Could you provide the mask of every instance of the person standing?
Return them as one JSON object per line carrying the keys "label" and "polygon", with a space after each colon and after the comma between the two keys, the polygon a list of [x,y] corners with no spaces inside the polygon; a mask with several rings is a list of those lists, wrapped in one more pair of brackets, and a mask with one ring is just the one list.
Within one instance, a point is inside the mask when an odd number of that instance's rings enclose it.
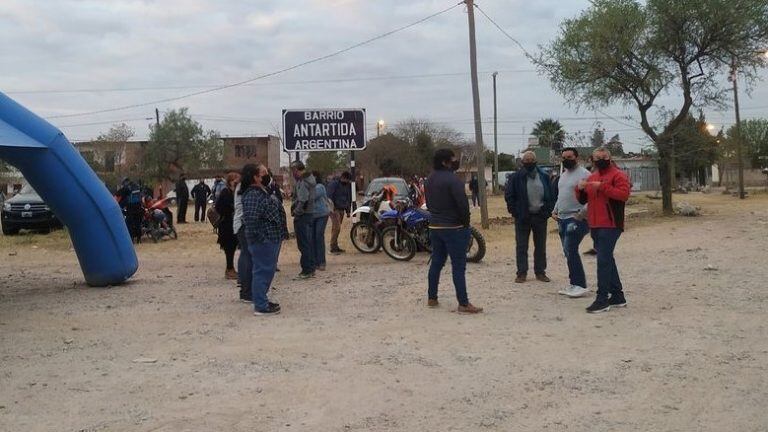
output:
{"label": "person standing", "polygon": [[434,153],[433,164],[434,170],[427,180],[425,188],[426,203],[431,216],[430,224],[431,262],[428,274],[428,307],[439,307],[438,292],[440,275],[449,255],[451,260],[453,281],[459,305],[457,311],[461,313],[474,314],[482,312],[482,308],[474,306],[469,302],[466,285],[466,254],[470,239],[470,212],[464,184],[455,173],[459,166],[459,162],[451,149],[439,149]]}
{"label": "person standing", "polygon": [[221,175],[216,175],[214,181],[213,186],[211,189],[211,196],[214,202],[214,206],[217,201],[222,191],[227,188],[226,182],[224,180]]}
{"label": "person standing", "polygon": [[252,270],[251,275],[251,297],[254,308],[254,315],[274,315],[281,312],[280,305],[269,301],[268,292],[275,274],[281,241],[286,237],[284,217],[280,203],[272,197],[266,186],[270,181],[270,177],[266,168],[262,165],[257,166],[251,164],[244,166],[241,177],[245,192],[242,197],[243,215],[243,221]]}
{"label": "person standing", "polygon": [[586,309],[590,314],[608,311],[612,307],[623,307],[627,305],[614,256],[614,250],[620,236],[624,229],[625,204],[629,197],[631,188],[628,177],[611,162],[611,154],[608,149],[598,148],[593,153],[595,172],[590,175],[588,179],[580,181],[575,189],[580,203],[588,205],[588,222],[594,236],[597,252],[597,292],[595,301]]}
{"label": "person standing", "polygon": [[583,238],[589,231],[589,226],[586,221],[586,207],[578,201],[574,191],[579,182],[588,178],[592,174],[578,164],[578,151],[571,147],[566,147],[561,151],[563,171],[557,181],[557,200],[551,216],[558,223],[558,230],[566,259],[569,275],[569,286],[559,291],[560,294],[572,297],[583,297],[587,292],[587,282],[582,262],[579,253],[579,246]]}
{"label": "person standing", "polygon": [[351,186],[351,173],[344,171],[339,178],[332,181],[327,188],[327,194],[333,206],[333,210],[330,214],[332,225],[330,248],[330,253],[344,253],[345,251],[339,247],[338,239],[345,213],[349,218],[352,199]]}
{"label": "person standing", "polygon": [[537,280],[544,282],[551,282],[546,273],[546,248],[547,222],[554,206],[554,197],[549,177],[537,164],[536,155],[531,151],[526,151],[522,157],[523,168],[514,174],[508,183],[504,193],[508,211],[515,220],[516,240],[516,256],[517,272],[516,283],[522,283],[526,281],[528,269],[528,260],[529,238],[533,233],[534,251],[534,271]]}
{"label": "person standing", "polygon": [[479,189],[477,175],[473,174],[469,183],[469,189],[471,193],[471,197],[473,205],[473,207],[477,207],[479,200],[479,194],[478,196]]}
{"label": "person standing", "polygon": [[[233,231],[237,237],[238,246],[240,249],[237,265],[237,280],[239,291],[239,299],[243,302],[251,302],[251,281],[252,265],[250,259],[243,221],[243,211],[242,198],[245,191],[242,180],[245,170],[241,174],[241,182],[237,184],[234,193],[233,200],[234,204],[233,227]],[[250,176],[257,175],[256,170],[257,166],[252,165]]]}
{"label": "person standing", "polygon": [[214,205],[216,211],[220,217],[217,233],[217,241],[221,248],[224,252],[226,261],[225,274],[225,278],[229,280],[236,280],[238,275],[234,265],[234,255],[237,248],[237,238],[234,231],[234,191],[240,180],[239,174],[235,173],[229,173],[226,178],[226,186],[221,192],[218,199]]}
{"label": "person standing", "polygon": [[326,190],[322,180],[322,176],[319,172],[315,171],[311,174],[318,180],[315,187],[314,209],[312,226],[313,240],[313,256],[315,260],[315,266],[317,270],[326,271],[325,236],[325,232],[330,212],[329,201]]}
{"label": "person standing", "polygon": [[185,224],[189,197],[190,193],[188,187],[186,183],[186,176],[183,172],[179,178],[175,186],[175,190],[178,208],[177,221],[178,224]]}
{"label": "person standing", "polygon": [[211,195],[211,190],[209,186],[205,184],[203,179],[200,179],[199,183],[192,188],[191,195],[195,201],[194,220],[196,222],[205,222],[207,202],[208,197]]}
{"label": "person standing", "polygon": [[301,255],[300,261],[301,271],[297,278],[301,279],[307,279],[315,276],[315,261],[313,255],[313,230],[312,230],[314,207],[314,200],[316,180],[311,173],[306,171],[305,165],[300,161],[296,161],[291,164],[292,173],[295,181],[293,193],[293,202],[291,208],[291,213],[294,219],[294,228],[296,235],[297,245]]}

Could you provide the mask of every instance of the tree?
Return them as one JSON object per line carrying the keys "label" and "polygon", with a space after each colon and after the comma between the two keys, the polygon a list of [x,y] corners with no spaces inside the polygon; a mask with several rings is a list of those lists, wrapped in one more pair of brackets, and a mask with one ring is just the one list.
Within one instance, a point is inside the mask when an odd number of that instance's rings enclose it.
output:
{"label": "tree", "polygon": [[706,178],[704,171],[718,159],[718,149],[717,138],[711,135],[707,129],[707,122],[701,112],[698,120],[690,115],[683,121],[674,135],[674,151],[675,181],[678,176],[686,178],[697,178],[701,181]]}
{"label": "tree", "polygon": [[356,163],[359,168],[369,179],[383,175],[389,176],[397,174],[404,175],[402,166],[399,161],[406,161],[410,150],[408,143],[391,133],[388,133],[370,140],[365,150],[358,152],[356,156]]}
{"label": "tree", "polygon": [[563,127],[559,121],[549,118],[537,121],[530,135],[537,137],[539,142],[539,146],[549,148],[558,151],[562,148],[565,141],[566,133]]}
{"label": "tree", "polygon": [[201,125],[189,116],[187,107],[176,110],[172,110],[165,114],[160,124],[151,126],[149,142],[143,152],[142,163],[144,174],[160,180],[165,179],[173,179],[175,173],[184,172],[194,172],[204,169],[213,169],[220,168],[223,164],[223,153],[224,145],[217,131],[204,131]]}
{"label": "tree", "polygon": [[504,153],[499,153],[499,171],[513,171],[517,169],[517,162],[515,157],[516,156]]}
{"label": "tree", "polygon": [[[763,167],[768,166],[768,120],[764,119],[752,119],[741,121],[739,131],[744,151],[744,159],[749,161],[752,167]],[[727,136],[731,147],[735,148],[735,138],[736,130],[733,126],[727,130]]]}
{"label": "tree", "polygon": [[623,148],[623,144],[621,141],[620,136],[616,133],[604,146],[610,150],[613,155],[620,156],[626,156]]}
{"label": "tree", "polygon": [[600,127],[596,127],[593,132],[590,142],[591,147],[597,148],[605,146],[605,130]]}
{"label": "tree", "polygon": [[[618,103],[636,108],[640,116],[640,126],[658,150],[664,212],[670,215],[672,211],[670,160],[674,147],[673,136],[695,106],[721,105],[727,89],[721,78],[733,65],[740,75],[740,80],[750,87],[757,78],[757,68],[766,65],[765,57],[754,54],[768,46],[768,3],[764,0],[704,0],[692,1],[648,0],[642,3],[634,0],[592,0],[592,6],[575,18],[563,21],[558,37],[542,49],[536,63],[549,78],[555,89],[574,105],[594,108]],[[672,112],[658,106],[657,99],[661,93],[679,94],[680,106]],[[663,126],[653,127],[649,118],[655,108]]]}
{"label": "tree", "polygon": [[101,142],[120,143],[124,143],[129,141],[135,134],[135,130],[131,127],[124,123],[112,125],[108,132],[100,134],[95,140]]}
{"label": "tree", "polygon": [[324,175],[331,174],[346,167],[346,157],[342,152],[326,151],[319,152],[310,152],[307,158],[307,168],[311,171],[317,171]]}

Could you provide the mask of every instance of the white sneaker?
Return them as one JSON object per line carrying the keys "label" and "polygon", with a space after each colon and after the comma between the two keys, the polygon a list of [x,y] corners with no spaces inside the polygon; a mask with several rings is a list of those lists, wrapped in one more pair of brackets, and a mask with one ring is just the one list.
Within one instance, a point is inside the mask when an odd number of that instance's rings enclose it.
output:
{"label": "white sneaker", "polygon": [[572,285],[570,289],[565,295],[572,298],[577,298],[582,297],[586,295],[588,291],[587,289],[579,286],[573,285]]}
{"label": "white sneaker", "polygon": [[568,294],[573,288],[573,286],[571,285],[558,291],[558,294],[563,295],[570,295]]}

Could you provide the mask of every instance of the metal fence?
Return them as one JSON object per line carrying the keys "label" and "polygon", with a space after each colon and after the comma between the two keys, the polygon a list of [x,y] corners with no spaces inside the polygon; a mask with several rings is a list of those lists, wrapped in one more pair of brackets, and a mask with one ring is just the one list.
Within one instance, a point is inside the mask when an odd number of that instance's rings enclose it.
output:
{"label": "metal fence", "polygon": [[622,169],[628,175],[631,182],[633,191],[655,191],[661,189],[658,167],[633,167],[633,168]]}

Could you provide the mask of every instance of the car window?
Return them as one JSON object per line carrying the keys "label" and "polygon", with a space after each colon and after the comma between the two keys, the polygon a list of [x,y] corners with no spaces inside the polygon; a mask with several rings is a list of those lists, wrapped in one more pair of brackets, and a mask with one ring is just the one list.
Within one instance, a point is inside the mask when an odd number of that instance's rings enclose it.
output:
{"label": "car window", "polygon": [[27,185],[23,186],[19,193],[22,194],[33,194],[37,195],[36,191],[33,188],[30,184],[25,184]]}
{"label": "car window", "polygon": [[375,192],[377,192],[387,185],[394,185],[397,190],[397,194],[401,196],[407,196],[408,194],[406,185],[403,180],[399,179],[392,181],[385,181],[380,179],[376,179],[370,183],[366,191],[366,195],[370,195]]}

